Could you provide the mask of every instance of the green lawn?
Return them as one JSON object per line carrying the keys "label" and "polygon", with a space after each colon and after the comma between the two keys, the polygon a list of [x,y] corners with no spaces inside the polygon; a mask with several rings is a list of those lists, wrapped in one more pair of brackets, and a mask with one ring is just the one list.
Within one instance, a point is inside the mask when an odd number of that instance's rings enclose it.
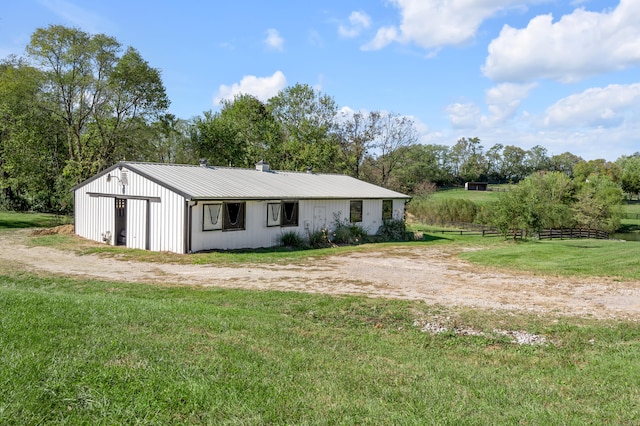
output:
{"label": "green lawn", "polygon": [[624,279],[640,280],[640,243],[608,240],[553,240],[549,241],[510,242],[503,243],[499,246],[491,246],[488,250],[484,250],[462,253],[461,257],[476,263],[503,268],[546,274],[613,277]]}
{"label": "green lawn", "polygon": [[37,227],[51,227],[69,223],[73,223],[73,217],[41,213],[23,213],[9,212],[0,210],[0,230],[5,229],[30,228]]}
{"label": "green lawn", "polygon": [[[587,320],[452,310],[412,302],[278,292],[256,292],[127,284],[39,277],[22,274],[0,278],[0,424],[491,424],[637,424],[640,420],[640,327],[637,323]],[[433,315],[448,316],[459,325],[489,331],[496,328],[528,331],[546,336],[552,343],[546,346],[520,346],[501,338],[422,333],[413,323],[417,319],[431,319]]]}

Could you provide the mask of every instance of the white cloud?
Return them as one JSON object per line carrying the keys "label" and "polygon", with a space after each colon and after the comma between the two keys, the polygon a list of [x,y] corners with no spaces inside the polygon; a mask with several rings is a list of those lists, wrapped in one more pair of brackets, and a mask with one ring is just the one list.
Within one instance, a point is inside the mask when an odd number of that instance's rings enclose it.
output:
{"label": "white cloud", "polygon": [[391,26],[383,27],[379,29],[374,39],[364,46],[362,50],[375,50],[380,49],[393,42],[406,43],[413,43],[425,49],[435,49],[447,45],[458,45],[466,42],[473,38],[482,22],[498,12],[515,4],[527,3],[527,0],[464,0],[456,1],[434,0],[388,0],[391,4],[398,8],[402,17],[399,27]]}
{"label": "white cloud", "polygon": [[244,76],[239,83],[235,83],[230,86],[224,85],[220,86],[217,94],[214,98],[214,105],[219,106],[223,100],[232,100],[236,95],[243,94],[249,94],[254,96],[263,102],[278,94],[279,91],[286,87],[286,76],[280,71],[276,71],[273,75],[268,77]]}
{"label": "white cloud", "polygon": [[480,114],[479,108],[473,103],[455,103],[446,107],[444,111],[448,113],[451,126],[455,129],[464,129],[477,127]]}
{"label": "white cloud", "polygon": [[276,29],[268,29],[266,32],[266,37],[263,41],[267,48],[271,50],[284,51],[284,40]]}
{"label": "white cloud", "polygon": [[98,14],[85,9],[81,8],[70,2],[65,0],[40,0],[40,3],[52,12],[67,21],[89,33],[109,33],[114,32],[115,25],[110,22]]}
{"label": "white cloud", "polygon": [[613,127],[620,126],[624,121],[640,112],[640,83],[628,85],[613,84],[603,88],[591,88],[581,93],[572,95],[560,100],[546,110],[541,120],[543,126],[551,128]]}
{"label": "white cloud", "polygon": [[365,29],[370,27],[371,23],[371,19],[367,13],[360,11],[353,11],[349,18],[349,26],[343,25],[338,26],[338,32],[341,37],[348,38],[352,38],[356,37]]}
{"label": "white cloud", "polygon": [[383,27],[377,30],[376,35],[373,40],[366,44],[362,46],[362,50],[377,50],[381,49],[385,47],[389,44],[398,39],[398,30],[394,27]]}
{"label": "white cloud", "polygon": [[448,115],[451,126],[455,129],[477,129],[475,130],[488,129],[502,125],[514,117],[523,99],[527,98],[531,90],[537,86],[535,83],[525,84],[521,85],[509,83],[504,83],[488,89],[485,94],[485,101],[490,114],[488,115],[483,115],[480,108],[475,104],[470,102],[466,103],[454,103],[446,107],[445,111]]}
{"label": "white cloud", "polygon": [[489,46],[489,54],[483,67],[484,74],[495,81],[530,81],[540,78],[554,79],[563,82],[574,82],[589,76],[613,70],[623,69],[636,64],[640,64],[640,3],[636,0],[621,0],[617,8],[600,13],[587,11],[581,8],[555,22],[551,15],[540,15],[532,19],[525,29],[516,29],[508,25],[504,26],[498,38],[494,39]]}
{"label": "white cloud", "polygon": [[513,118],[523,99],[527,97],[532,89],[538,85],[534,83],[524,84],[503,83],[491,88],[486,91],[485,100],[491,116],[482,118],[484,124],[489,126],[501,124]]}

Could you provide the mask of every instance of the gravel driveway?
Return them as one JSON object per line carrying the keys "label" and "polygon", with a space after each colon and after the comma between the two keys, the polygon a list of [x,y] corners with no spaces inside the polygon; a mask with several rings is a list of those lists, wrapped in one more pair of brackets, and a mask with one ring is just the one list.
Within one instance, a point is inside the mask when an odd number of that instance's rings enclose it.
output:
{"label": "gravel driveway", "polygon": [[547,276],[508,272],[469,264],[456,255],[465,248],[458,246],[404,246],[323,258],[307,261],[305,265],[248,265],[241,267],[148,263],[124,261],[111,257],[96,255],[80,256],[70,251],[63,251],[47,247],[28,247],[24,244],[25,232],[0,232],[0,268],[22,269],[42,273],[103,280],[252,289],[295,291],[330,294],[354,294],[379,297],[420,300],[430,304],[512,310],[603,318],[640,319],[640,281],[616,281],[606,278],[584,278]]}

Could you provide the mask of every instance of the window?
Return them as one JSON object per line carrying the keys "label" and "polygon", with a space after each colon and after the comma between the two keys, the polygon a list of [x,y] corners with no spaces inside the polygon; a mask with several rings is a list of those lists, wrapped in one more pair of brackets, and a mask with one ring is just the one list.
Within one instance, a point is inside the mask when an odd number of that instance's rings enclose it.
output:
{"label": "window", "polygon": [[382,217],[383,221],[393,220],[393,200],[383,200],[382,203]]}
{"label": "window", "polygon": [[223,205],[223,217],[222,230],[241,230],[245,229],[245,202],[225,202]]}
{"label": "window", "polygon": [[353,223],[357,223],[362,222],[362,207],[363,203],[362,200],[352,200],[350,203],[350,222]]}
{"label": "window", "polygon": [[267,227],[282,226],[298,226],[298,212],[299,206],[298,201],[285,201],[278,203],[267,203]]}
{"label": "window", "polygon": [[286,201],[282,203],[282,218],[281,222],[282,226],[298,226],[298,201]]}
{"label": "window", "polygon": [[269,227],[280,226],[281,218],[281,203],[267,203],[267,226]]}
{"label": "window", "polygon": [[221,215],[223,204],[221,203],[214,204],[203,204],[203,231],[218,230],[222,229],[222,215]]}

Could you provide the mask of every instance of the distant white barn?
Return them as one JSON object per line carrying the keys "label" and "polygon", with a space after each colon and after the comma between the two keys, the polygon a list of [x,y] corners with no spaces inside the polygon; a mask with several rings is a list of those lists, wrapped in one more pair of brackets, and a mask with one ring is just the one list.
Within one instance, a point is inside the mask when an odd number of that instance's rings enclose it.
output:
{"label": "distant white barn", "polygon": [[386,219],[402,219],[408,196],[343,175],[272,171],[267,164],[259,162],[254,169],[243,169],[218,167],[131,162],[120,162],[73,188],[75,201],[75,231],[77,235],[92,240],[133,248],[180,253],[188,253],[214,249],[233,249],[278,246],[282,233],[294,230],[304,237],[307,233],[333,225],[336,217],[360,225],[370,234],[374,234]]}

